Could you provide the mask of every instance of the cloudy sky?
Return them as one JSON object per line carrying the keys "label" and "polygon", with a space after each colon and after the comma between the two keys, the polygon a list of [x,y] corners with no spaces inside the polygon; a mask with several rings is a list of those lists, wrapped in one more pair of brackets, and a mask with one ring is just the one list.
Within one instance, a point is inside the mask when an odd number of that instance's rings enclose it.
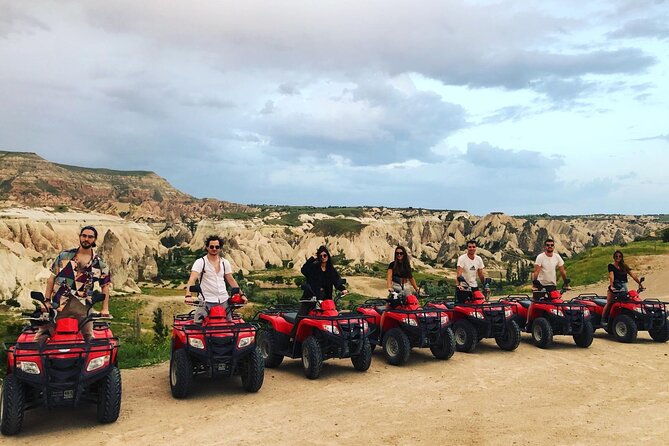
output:
{"label": "cloudy sky", "polygon": [[243,203],[330,205],[377,205],[468,210],[480,214],[499,210],[510,214],[651,213],[669,213],[669,0],[552,1],[422,0],[335,1],[173,0],[0,0],[0,150],[32,151],[51,161],[91,167],[155,171],[180,189],[198,197],[212,197]]}

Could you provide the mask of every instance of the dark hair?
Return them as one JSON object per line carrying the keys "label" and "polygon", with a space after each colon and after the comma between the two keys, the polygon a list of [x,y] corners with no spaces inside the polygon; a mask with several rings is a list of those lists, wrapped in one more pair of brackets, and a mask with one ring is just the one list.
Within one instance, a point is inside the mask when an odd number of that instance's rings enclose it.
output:
{"label": "dark hair", "polygon": [[550,242],[555,243],[555,241],[551,238],[547,238],[544,242],[544,246],[545,244]]}
{"label": "dark hair", "polygon": [[[90,226],[85,226],[81,228],[79,235],[81,236],[82,235],[84,230],[89,230],[93,232],[95,237],[95,239],[96,241],[98,237],[98,233],[95,227],[88,225]],[[95,240],[90,247],[95,247],[97,246],[95,242]]]}
{"label": "dark hair", "polygon": [[473,244],[476,246],[477,246],[477,242],[474,240],[468,240],[466,243],[466,245]]}
{"label": "dark hair", "polygon": [[403,246],[399,245],[393,251],[401,250],[404,255],[400,262],[394,254],[393,269],[393,275],[397,275],[401,277],[412,277],[412,271],[408,254],[406,250]]}
{"label": "dark hair", "polygon": [[621,258],[619,263],[622,270],[626,272],[626,273],[630,273],[631,272],[631,268],[624,262],[624,257],[623,253],[619,250],[616,250],[613,254],[613,258],[615,261],[615,256],[620,253]]}
{"label": "dark hair", "polygon": [[317,260],[316,258],[317,263],[320,263],[320,256],[324,251],[328,256],[326,268],[327,269],[334,268],[332,261],[332,257],[329,251],[326,246],[322,245],[318,248],[317,253]]}
{"label": "dark hair", "polygon": [[210,242],[214,241],[218,241],[222,249],[223,245],[223,239],[221,238],[217,235],[211,235],[207,237],[205,241],[205,246],[208,246]]}

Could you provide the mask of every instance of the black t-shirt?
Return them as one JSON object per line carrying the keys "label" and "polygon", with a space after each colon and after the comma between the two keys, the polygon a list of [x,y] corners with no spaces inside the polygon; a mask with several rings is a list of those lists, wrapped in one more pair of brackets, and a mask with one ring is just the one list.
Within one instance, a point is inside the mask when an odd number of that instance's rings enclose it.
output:
{"label": "black t-shirt", "polygon": [[393,281],[395,281],[395,278],[398,277],[402,279],[402,283],[407,282],[405,281],[413,277],[412,276],[411,270],[405,271],[404,272],[401,268],[398,272],[394,270],[395,263],[394,261],[389,264],[388,268],[389,270],[393,270]]}
{"label": "black t-shirt", "polygon": [[619,269],[613,264],[608,264],[608,271],[614,273],[614,282],[618,282],[627,283],[627,272],[624,270]]}

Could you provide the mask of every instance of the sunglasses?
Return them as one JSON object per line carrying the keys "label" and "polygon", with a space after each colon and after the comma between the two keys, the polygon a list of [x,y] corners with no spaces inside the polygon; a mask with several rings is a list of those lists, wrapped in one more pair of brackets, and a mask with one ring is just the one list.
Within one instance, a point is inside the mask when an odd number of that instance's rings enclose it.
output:
{"label": "sunglasses", "polygon": [[614,258],[623,258],[623,256],[621,255],[615,255]]}
{"label": "sunglasses", "polygon": [[547,244],[544,246],[549,247],[554,247],[554,244]]}
{"label": "sunglasses", "polygon": [[323,258],[327,258],[330,256],[327,254],[323,253],[319,255],[321,256],[319,257]]}
{"label": "sunglasses", "polygon": [[397,252],[396,251],[395,256],[404,256],[404,253],[402,252]]}
{"label": "sunglasses", "polygon": [[211,249],[219,249],[222,247],[219,245],[209,245],[208,248]]}
{"label": "sunglasses", "polygon": [[95,235],[81,234],[80,233],[80,238],[93,239],[97,238],[96,237]]}

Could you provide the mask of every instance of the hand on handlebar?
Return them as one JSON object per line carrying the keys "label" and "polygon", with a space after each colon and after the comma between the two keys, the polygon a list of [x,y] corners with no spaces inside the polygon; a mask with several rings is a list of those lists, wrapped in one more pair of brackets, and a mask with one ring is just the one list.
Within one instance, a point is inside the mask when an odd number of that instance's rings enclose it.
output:
{"label": "hand on handlebar", "polygon": [[196,300],[191,297],[193,296],[187,295],[189,296],[185,296],[184,301],[187,304],[193,304],[195,301]]}

